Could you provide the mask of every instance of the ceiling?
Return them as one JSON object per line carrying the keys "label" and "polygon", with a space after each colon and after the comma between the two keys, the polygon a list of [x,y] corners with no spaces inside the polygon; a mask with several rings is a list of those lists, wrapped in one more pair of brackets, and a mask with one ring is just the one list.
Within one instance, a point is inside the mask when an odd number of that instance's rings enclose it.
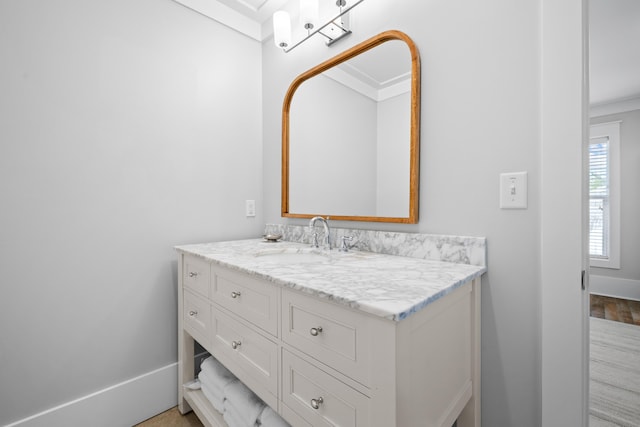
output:
{"label": "ceiling", "polygon": [[[589,24],[590,38],[590,96],[592,105],[603,104],[640,97],[640,6],[640,0],[590,0],[590,20]],[[289,9],[293,16],[297,11],[291,9],[293,2],[286,0],[173,0],[183,5],[247,35],[261,42],[271,36],[271,16],[277,9]]]}
{"label": "ceiling", "polygon": [[209,0],[212,1],[217,1],[240,13],[261,24],[271,18],[272,14],[284,5],[288,0]]}
{"label": "ceiling", "polygon": [[590,21],[589,25],[590,39],[590,96],[592,105],[609,103],[640,97],[640,0],[590,0]]}
{"label": "ceiling", "polygon": [[256,40],[261,42],[271,35],[271,17],[275,11],[285,7],[289,0],[174,0],[174,1],[240,32]]}

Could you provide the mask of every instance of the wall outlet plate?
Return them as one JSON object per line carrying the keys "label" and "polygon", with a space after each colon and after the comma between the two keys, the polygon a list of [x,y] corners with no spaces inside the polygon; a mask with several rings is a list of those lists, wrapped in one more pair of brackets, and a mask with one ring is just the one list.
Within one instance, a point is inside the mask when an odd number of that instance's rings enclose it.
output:
{"label": "wall outlet plate", "polygon": [[246,216],[249,217],[255,217],[256,215],[256,209],[255,200],[246,200]]}

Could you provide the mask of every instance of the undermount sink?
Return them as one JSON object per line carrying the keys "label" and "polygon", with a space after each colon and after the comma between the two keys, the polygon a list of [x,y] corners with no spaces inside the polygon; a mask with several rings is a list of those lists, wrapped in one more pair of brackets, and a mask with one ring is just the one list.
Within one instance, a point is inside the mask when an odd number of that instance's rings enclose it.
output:
{"label": "undermount sink", "polygon": [[285,249],[283,250],[267,250],[259,252],[256,255],[261,261],[274,262],[285,264],[323,263],[330,260],[330,254],[324,253],[317,249]]}

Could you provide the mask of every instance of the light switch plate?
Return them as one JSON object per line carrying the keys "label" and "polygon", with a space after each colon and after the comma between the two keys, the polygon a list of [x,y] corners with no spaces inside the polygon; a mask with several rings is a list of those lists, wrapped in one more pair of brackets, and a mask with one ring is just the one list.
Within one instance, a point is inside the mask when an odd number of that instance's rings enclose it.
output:
{"label": "light switch plate", "polygon": [[527,209],[528,199],[528,195],[527,172],[515,172],[513,173],[504,173],[500,174],[500,209]]}

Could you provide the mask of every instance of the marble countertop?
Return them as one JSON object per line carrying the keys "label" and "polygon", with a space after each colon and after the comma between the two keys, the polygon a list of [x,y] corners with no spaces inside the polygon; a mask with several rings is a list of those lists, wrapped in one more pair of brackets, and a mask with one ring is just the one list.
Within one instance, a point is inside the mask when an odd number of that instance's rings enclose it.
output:
{"label": "marble countertop", "polygon": [[342,252],[335,250],[312,249],[306,244],[285,241],[267,242],[261,239],[242,240],[177,246],[175,250],[200,257],[213,263],[263,279],[280,286],[291,288],[345,305],[358,310],[395,321],[399,321],[418,311],[485,272],[486,267],[458,263],[429,260],[361,251]]}

